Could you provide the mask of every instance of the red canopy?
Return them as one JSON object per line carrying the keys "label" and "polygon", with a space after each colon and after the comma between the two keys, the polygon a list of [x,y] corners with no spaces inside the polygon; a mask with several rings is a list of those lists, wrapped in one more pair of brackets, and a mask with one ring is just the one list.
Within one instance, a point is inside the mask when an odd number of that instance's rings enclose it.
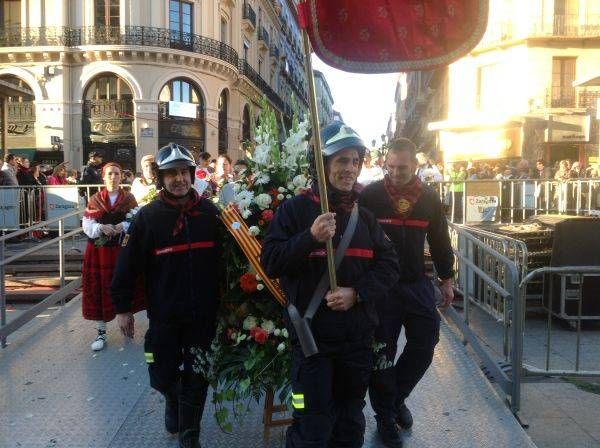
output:
{"label": "red canopy", "polygon": [[464,55],[478,43],[486,29],[488,13],[488,0],[307,0],[297,6],[301,25],[307,29],[313,49],[324,62],[341,70],[360,73],[377,73],[427,70],[448,64]]}

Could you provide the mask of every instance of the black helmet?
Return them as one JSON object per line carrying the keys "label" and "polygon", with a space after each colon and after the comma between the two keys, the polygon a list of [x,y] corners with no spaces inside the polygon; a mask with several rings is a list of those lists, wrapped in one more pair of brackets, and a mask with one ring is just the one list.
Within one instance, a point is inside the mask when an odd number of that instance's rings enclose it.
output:
{"label": "black helmet", "polygon": [[190,151],[186,148],[175,143],[170,142],[159,150],[156,159],[157,166],[159,171],[178,167],[191,167],[195,168],[196,164]]}
{"label": "black helmet", "polygon": [[[341,121],[335,121],[321,129],[320,133],[323,157],[326,163],[327,158],[333,156],[338,152],[348,148],[353,148],[357,149],[359,156],[359,167],[362,167],[364,156],[367,149],[364,143],[358,134],[351,128],[347,126]],[[316,179],[316,171],[314,158],[314,154],[310,146],[307,150],[307,156],[309,163],[309,174]]]}

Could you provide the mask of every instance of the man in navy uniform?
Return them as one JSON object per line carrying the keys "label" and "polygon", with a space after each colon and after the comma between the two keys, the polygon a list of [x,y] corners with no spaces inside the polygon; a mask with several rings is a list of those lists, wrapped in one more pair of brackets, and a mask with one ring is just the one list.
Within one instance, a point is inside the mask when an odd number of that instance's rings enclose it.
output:
{"label": "man in navy uniform", "polygon": [[221,227],[218,211],[211,201],[200,197],[192,187],[196,165],[190,151],[178,144],[170,143],[158,151],[156,161],[158,166],[157,185],[161,189],[158,198],[140,209],[123,241],[112,281],[111,292],[121,330],[126,336],[133,337],[133,317],[130,311],[136,282],[140,275],[144,275],[149,327],[145,337],[145,355],[148,366],[151,386],[165,396],[165,427],[169,433],[179,433],[179,447],[184,448],[199,448],[200,423],[207,394],[208,383],[202,373],[194,368],[198,353],[209,348],[215,333],[217,308],[221,277],[219,272]]}
{"label": "man in navy uniform", "polygon": [[396,425],[408,430],[414,421],[405,401],[431,364],[435,347],[439,338],[439,322],[433,284],[425,274],[424,257],[424,247],[426,238],[440,282],[443,305],[447,306],[453,299],[453,255],[449,237],[447,223],[439,197],[435,191],[422,183],[415,174],[417,166],[416,147],[409,139],[399,138],[390,143],[385,162],[386,175],[383,180],[371,184],[361,192],[360,204],[372,212],[394,244],[399,257],[400,279],[385,301],[378,301],[381,324],[377,331],[376,340],[386,343],[385,354],[388,360],[394,363],[400,331],[404,326],[407,342],[397,363],[391,368],[375,371],[372,376],[369,394],[376,416],[379,433],[387,447],[396,448],[402,446],[401,437]]}
{"label": "man in navy uniform", "polygon": [[[301,349],[294,327],[288,322],[293,347],[292,362],[292,402],[294,409],[294,422],[287,432],[286,448],[363,447],[365,424],[363,409],[373,363],[371,343],[377,321],[375,302],[385,295],[398,276],[397,257],[390,242],[370,212],[357,206],[356,183],[366,148],[359,136],[350,128],[339,122],[335,122],[322,130],[323,155],[326,172],[328,199],[332,212],[320,214],[320,193],[315,182],[309,191],[286,201],[278,208],[264,241],[261,260],[267,274],[272,277],[278,277],[287,299],[303,316],[314,295],[318,308],[310,324],[318,350],[317,354],[307,357]],[[359,218],[337,273],[338,288],[332,291],[325,288],[322,294],[315,294],[320,278],[327,273],[325,242],[332,238],[333,247],[338,247],[352,215],[356,217],[357,212]],[[314,172],[314,159],[311,163]]]}

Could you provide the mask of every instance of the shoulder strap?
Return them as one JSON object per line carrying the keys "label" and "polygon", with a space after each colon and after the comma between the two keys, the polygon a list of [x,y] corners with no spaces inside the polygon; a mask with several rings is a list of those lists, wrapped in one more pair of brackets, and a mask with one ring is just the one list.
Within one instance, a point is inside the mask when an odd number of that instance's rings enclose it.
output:
{"label": "shoulder strap", "polygon": [[[334,257],[336,270],[337,270],[343,259],[346,251],[355,232],[359,214],[358,204],[355,204],[353,208],[341,241],[336,249],[335,258]],[[304,315],[304,319],[312,319],[329,287],[329,277],[326,269],[319,282]]]}

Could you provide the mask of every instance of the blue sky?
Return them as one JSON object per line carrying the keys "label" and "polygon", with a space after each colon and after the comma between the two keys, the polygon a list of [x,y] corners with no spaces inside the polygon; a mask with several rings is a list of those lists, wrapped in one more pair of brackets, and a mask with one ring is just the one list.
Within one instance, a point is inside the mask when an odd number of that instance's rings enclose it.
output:
{"label": "blue sky", "polygon": [[334,101],[334,109],[340,112],[346,124],[356,130],[366,143],[370,145],[372,139],[376,139],[378,147],[381,142],[381,134],[385,133],[390,115],[395,111],[394,96],[398,74],[380,74],[370,75],[345,72],[333,68],[323,63],[314,53],[312,57],[313,68],[324,73],[330,88]]}

